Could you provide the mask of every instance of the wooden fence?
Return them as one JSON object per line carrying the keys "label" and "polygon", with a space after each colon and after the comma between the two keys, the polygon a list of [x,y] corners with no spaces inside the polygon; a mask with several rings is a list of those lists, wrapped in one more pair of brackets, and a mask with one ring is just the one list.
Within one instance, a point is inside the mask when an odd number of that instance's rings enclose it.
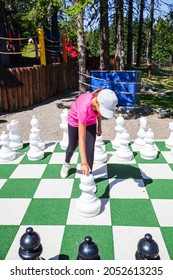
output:
{"label": "wooden fence", "polygon": [[35,65],[31,67],[13,68],[9,69],[24,85],[17,87],[6,87],[0,86],[0,112],[10,112],[22,109],[33,105],[38,104],[51,97],[55,96],[64,91],[71,88],[75,88],[78,84],[78,66],[77,62],[70,62],[66,63],[59,63],[51,64],[46,66],[40,65]]}

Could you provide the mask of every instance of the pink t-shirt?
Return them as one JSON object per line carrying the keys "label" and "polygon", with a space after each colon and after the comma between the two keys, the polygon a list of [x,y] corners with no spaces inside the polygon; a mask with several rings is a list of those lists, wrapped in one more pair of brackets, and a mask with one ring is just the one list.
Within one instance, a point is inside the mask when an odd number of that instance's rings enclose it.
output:
{"label": "pink t-shirt", "polygon": [[78,124],[79,122],[87,126],[88,126],[92,125],[96,123],[97,117],[99,114],[98,112],[94,112],[92,108],[92,100],[93,96],[92,93],[84,93],[79,96],[73,104],[68,114],[68,122],[71,126],[78,127]]}

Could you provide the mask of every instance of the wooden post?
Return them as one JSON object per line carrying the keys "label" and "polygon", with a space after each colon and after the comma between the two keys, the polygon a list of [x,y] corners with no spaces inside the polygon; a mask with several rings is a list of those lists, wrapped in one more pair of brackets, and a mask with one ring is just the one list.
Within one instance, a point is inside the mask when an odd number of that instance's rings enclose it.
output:
{"label": "wooden post", "polygon": [[45,46],[44,37],[44,33],[42,29],[38,29],[38,36],[40,51],[40,59],[41,65],[46,65],[46,61]]}
{"label": "wooden post", "polygon": [[63,55],[62,53],[63,60],[66,64],[67,62],[67,57],[66,42],[66,38],[65,34],[62,34],[62,47]]}

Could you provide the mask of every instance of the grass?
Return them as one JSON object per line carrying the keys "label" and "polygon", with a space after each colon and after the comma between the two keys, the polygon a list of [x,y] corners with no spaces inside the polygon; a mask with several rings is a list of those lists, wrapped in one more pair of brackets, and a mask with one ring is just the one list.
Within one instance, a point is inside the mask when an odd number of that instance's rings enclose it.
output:
{"label": "grass", "polygon": [[139,97],[140,101],[140,105],[149,106],[156,109],[159,108],[168,108],[173,111],[173,69],[171,68],[160,68],[156,66],[152,66],[151,78],[149,80],[148,75],[148,68],[149,67],[145,66],[139,69],[137,69],[142,71],[142,86],[145,85],[149,86],[151,88],[152,92],[152,94],[150,90],[149,92],[145,91],[143,94],[142,90]]}

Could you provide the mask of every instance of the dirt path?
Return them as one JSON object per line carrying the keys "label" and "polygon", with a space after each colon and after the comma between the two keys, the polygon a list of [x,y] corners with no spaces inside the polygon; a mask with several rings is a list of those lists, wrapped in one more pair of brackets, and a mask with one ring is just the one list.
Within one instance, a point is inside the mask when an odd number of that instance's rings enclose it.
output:
{"label": "dirt path", "polygon": [[[6,132],[6,127],[9,122],[13,119],[19,120],[19,126],[23,142],[24,141],[28,141],[31,127],[30,122],[33,115],[37,117],[39,121],[39,125],[41,130],[40,133],[42,140],[47,141],[51,140],[58,141],[62,140],[62,131],[60,127],[61,120],[60,116],[63,108],[69,108],[78,95],[80,93],[73,91],[67,92],[55,98],[50,99],[43,103],[38,106],[33,106],[19,112],[7,114],[0,115],[0,134],[4,129]],[[168,118],[161,119],[157,114],[150,115],[146,116],[148,121],[148,125],[153,131],[156,139],[165,139],[169,136],[170,132],[169,128],[169,124],[172,120]],[[116,133],[115,129],[116,121],[115,123],[116,117],[114,119],[106,120],[102,120],[103,140],[113,140]],[[125,117],[125,127],[130,135],[131,139],[135,139],[137,137],[137,133],[139,129],[139,119],[140,115],[131,117],[126,120],[126,115],[122,115]]]}

